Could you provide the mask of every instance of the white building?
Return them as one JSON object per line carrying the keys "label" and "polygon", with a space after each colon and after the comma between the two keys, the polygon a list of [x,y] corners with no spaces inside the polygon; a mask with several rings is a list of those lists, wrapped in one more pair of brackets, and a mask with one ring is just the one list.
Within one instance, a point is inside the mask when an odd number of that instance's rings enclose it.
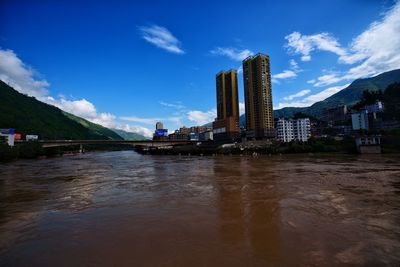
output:
{"label": "white building", "polygon": [[279,119],[276,126],[277,136],[278,139],[284,142],[289,142],[293,140],[294,140],[294,129],[293,124],[291,120]]}
{"label": "white building", "polygon": [[297,120],[289,119],[290,120],[283,119],[279,119],[277,122],[276,128],[277,132],[277,138],[282,141],[285,142],[289,142],[293,140],[305,142],[306,141],[311,137],[311,128],[310,119],[308,118],[302,118],[300,119],[295,119]]}
{"label": "white building", "polygon": [[355,130],[367,130],[369,129],[368,112],[366,109],[364,110],[359,111],[361,112],[352,113],[352,129]]}
{"label": "white building", "polygon": [[5,137],[6,143],[10,146],[14,146],[14,141],[15,137],[14,133],[14,129],[10,128],[11,129],[0,129],[0,137]]}

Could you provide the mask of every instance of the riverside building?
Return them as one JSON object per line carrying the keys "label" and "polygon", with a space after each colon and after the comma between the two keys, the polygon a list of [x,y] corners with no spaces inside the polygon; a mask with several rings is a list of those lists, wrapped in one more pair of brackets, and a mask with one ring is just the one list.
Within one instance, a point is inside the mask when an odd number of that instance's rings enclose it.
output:
{"label": "riverside building", "polygon": [[223,71],[219,72],[216,76],[216,87],[217,109],[217,117],[213,123],[213,136],[214,140],[234,140],[240,136],[239,114],[238,95],[237,72],[236,70],[231,70],[227,71]]}
{"label": "riverside building", "polygon": [[304,142],[308,140],[311,136],[311,124],[309,118],[295,119],[297,120],[291,119],[288,120],[284,119],[279,119],[276,124],[277,137],[280,141],[285,142],[290,142],[294,140]]}
{"label": "riverside building", "polygon": [[272,95],[271,83],[270,62],[269,56],[261,53],[254,56],[251,56],[243,60],[244,91],[245,95],[246,137],[259,139],[268,138],[274,138],[275,134],[273,114]]}

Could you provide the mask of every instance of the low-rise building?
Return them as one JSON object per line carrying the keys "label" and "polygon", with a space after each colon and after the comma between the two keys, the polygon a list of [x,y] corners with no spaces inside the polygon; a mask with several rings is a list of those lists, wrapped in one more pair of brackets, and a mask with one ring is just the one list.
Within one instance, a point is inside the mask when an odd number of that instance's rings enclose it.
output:
{"label": "low-rise building", "polygon": [[289,142],[295,140],[304,142],[308,140],[311,136],[311,124],[309,118],[301,118],[299,119],[279,119],[276,124],[277,136],[278,139],[284,142]]}
{"label": "low-rise building", "polygon": [[211,127],[203,126],[194,126],[190,127],[190,132],[196,133],[201,134],[199,133],[205,132],[211,130]]}
{"label": "low-rise building", "polygon": [[368,130],[369,128],[368,110],[364,109],[358,112],[352,113],[351,118],[352,116],[352,129],[356,131],[359,130]]}
{"label": "low-rise building", "polygon": [[186,135],[187,135],[191,132],[190,129],[190,128],[184,126],[179,129],[179,134]]}
{"label": "low-rise building", "polygon": [[199,134],[194,132],[190,132],[192,133],[189,133],[188,138],[188,140],[193,141],[199,141]]}
{"label": "low-rise building", "polygon": [[223,119],[215,120],[213,123],[213,135],[216,141],[217,140],[234,140],[240,137],[240,131],[239,122],[237,118],[232,116],[233,117],[228,117]]}
{"label": "low-rise building", "polygon": [[199,140],[202,141],[208,141],[213,140],[213,131],[211,130],[207,131],[206,131],[199,134]]}
{"label": "low-rise building", "polygon": [[25,137],[26,141],[37,141],[39,137],[37,136],[39,135],[27,134]]}
{"label": "low-rise building", "polygon": [[384,111],[384,107],[382,102],[378,100],[376,102],[370,105],[366,105],[365,108],[369,113],[379,113]]}
{"label": "low-rise building", "polygon": [[322,119],[325,122],[329,125],[333,125],[344,121],[348,118],[348,109],[346,105],[342,105],[344,106],[333,107],[335,108],[328,108],[323,110]]}
{"label": "low-rise building", "polygon": [[14,146],[14,129],[10,128],[8,129],[0,129],[0,137],[3,137],[5,142],[10,146]]}
{"label": "low-rise building", "polygon": [[[168,139],[171,140],[188,140],[188,134],[190,133],[184,133],[187,131],[183,131],[185,132],[183,133],[182,134],[180,130],[175,130],[175,132],[171,134],[168,135]],[[188,129],[187,127],[186,129]]]}
{"label": "low-rise building", "polygon": [[360,136],[355,139],[356,144],[357,148],[357,151],[362,154],[377,154],[381,153],[381,140],[380,136]]}

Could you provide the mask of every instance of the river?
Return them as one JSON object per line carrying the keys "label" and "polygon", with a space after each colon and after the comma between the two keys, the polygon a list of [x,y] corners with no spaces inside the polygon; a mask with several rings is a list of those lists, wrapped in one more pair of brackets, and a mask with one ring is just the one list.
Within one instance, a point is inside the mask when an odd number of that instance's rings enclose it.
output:
{"label": "river", "polygon": [[354,156],[345,155],[325,156],[301,155],[267,156],[210,156],[205,157],[140,155],[132,151],[96,152],[39,160],[22,160],[0,165],[0,266],[215,266],[400,266],[400,155]]}

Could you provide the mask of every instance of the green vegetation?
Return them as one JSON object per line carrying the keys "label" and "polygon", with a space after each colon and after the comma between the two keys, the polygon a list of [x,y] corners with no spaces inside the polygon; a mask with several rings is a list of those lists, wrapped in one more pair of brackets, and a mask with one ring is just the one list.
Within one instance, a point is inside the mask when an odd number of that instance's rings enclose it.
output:
{"label": "green vegetation", "polygon": [[125,140],[144,140],[149,139],[144,136],[136,133],[128,132],[122,130],[116,129],[111,129],[115,132]]}
{"label": "green vegetation", "polygon": [[116,140],[123,140],[120,136],[114,132],[106,128],[70,114],[66,113],[55,107],[41,102],[32,97],[27,96],[19,93],[5,83],[0,80],[0,128],[14,128],[16,132],[24,134],[38,134],[40,139],[86,139],[107,140],[111,139]]}
{"label": "green vegetation", "polygon": [[360,101],[355,104],[352,108],[355,109],[359,109],[367,105],[369,105],[373,104],[378,100],[383,100],[383,94],[382,90],[374,91],[364,90],[361,97]]}
{"label": "green vegetation", "polygon": [[390,120],[395,120],[400,121],[400,83],[394,83],[387,87],[383,95],[384,111],[384,118]]}
{"label": "green vegetation", "polygon": [[22,145],[16,147],[16,148],[18,151],[18,157],[21,158],[29,159],[30,158],[36,158],[44,155],[44,149],[43,149],[41,144],[37,142],[29,142]]}
{"label": "green vegetation", "polygon": [[112,130],[97,124],[88,121],[84,119],[69,113],[65,112],[63,112],[65,116],[76,122],[77,122],[86,128],[90,130],[91,133],[101,136],[105,136],[109,138],[106,139],[117,140],[123,140],[123,138],[114,131]]}
{"label": "green vegetation", "polygon": [[0,144],[0,162],[10,161],[19,158],[27,159],[36,158],[45,155],[45,151],[39,143],[35,142],[28,142],[22,145],[11,147],[6,144]]}
{"label": "green vegetation", "polygon": [[11,147],[7,144],[4,144],[0,143],[0,162],[3,162],[12,160],[17,158],[18,156],[18,150],[13,147]]}
{"label": "green vegetation", "polygon": [[357,151],[353,137],[346,137],[342,140],[337,140],[328,137],[319,139],[311,138],[306,142],[301,142],[293,141],[288,143],[274,142],[271,144],[242,144],[240,143],[234,146],[224,147],[211,143],[205,143],[199,146],[195,145],[188,145],[175,147],[171,149],[157,149],[157,148],[146,150],[136,149],[139,153],[165,155],[209,155],[220,154],[231,155],[229,154],[252,155],[253,153],[262,154],[282,154],[305,153],[357,153]]}

